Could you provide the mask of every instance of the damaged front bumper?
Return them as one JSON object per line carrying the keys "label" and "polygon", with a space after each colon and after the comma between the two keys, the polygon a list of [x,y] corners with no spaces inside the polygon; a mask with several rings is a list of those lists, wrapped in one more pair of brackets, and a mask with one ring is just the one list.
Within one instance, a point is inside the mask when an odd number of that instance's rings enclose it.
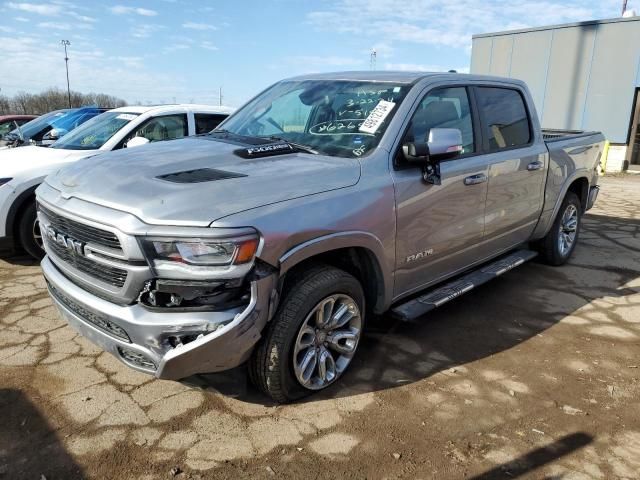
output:
{"label": "damaged front bumper", "polygon": [[[42,267],[52,299],[63,317],[82,335],[136,370],[151,374],[158,378],[175,380],[199,373],[217,372],[236,367],[247,360],[268,319],[270,298],[274,285],[274,274],[250,282],[250,302],[246,305],[222,311],[153,311],[139,304],[121,306],[98,297],[77,286],[62,274],[49,258],[45,257],[42,262]],[[182,338],[193,339],[186,343],[176,340]]]}

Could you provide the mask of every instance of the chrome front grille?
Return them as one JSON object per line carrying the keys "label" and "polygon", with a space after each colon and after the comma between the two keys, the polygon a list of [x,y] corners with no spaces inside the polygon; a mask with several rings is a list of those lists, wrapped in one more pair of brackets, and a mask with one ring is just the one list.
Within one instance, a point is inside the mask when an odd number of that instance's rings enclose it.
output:
{"label": "chrome front grille", "polygon": [[122,248],[118,237],[112,232],[77,222],[59,215],[40,204],[39,203],[38,208],[48,219],[51,227],[58,231],[61,231],[79,241],[118,250]]}
{"label": "chrome front grille", "polygon": [[121,289],[126,282],[127,276],[127,271],[123,269],[103,264],[99,264],[87,257],[74,253],[69,249],[51,240],[45,236],[46,246],[62,261],[80,271],[103,282]]}

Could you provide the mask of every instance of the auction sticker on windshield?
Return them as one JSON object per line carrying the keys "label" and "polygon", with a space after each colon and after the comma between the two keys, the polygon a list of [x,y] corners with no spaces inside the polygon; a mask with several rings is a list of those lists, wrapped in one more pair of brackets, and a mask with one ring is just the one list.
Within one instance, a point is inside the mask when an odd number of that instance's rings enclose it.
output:
{"label": "auction sticker on windshield", "polygon": [[358,131],[371,134],[375,134],[395,105],[395,103],[383,100],[380,100],[378,104],[369,114],[360,127]]}
{"label": "auction sticker on windshield", "polygon": [[130,121],[136,118],[137,115],[133,114],[123,113],[124,114],[120,114],[115,118],[123,120]]}

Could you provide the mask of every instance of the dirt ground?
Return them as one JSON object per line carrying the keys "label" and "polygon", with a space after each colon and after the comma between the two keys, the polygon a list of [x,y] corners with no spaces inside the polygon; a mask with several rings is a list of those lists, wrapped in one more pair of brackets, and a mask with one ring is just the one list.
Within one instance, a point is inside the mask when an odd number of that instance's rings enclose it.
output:
{"label": "dirt ground", "polygon": [[531,262],[437,310],[418,324],[399,324],[391,320],[369,332],[352,367],[339,384],[326,393],[295,405],[275,406],[250,388],[244,370],[191,379],[192,385],[156,380],[131,370],[80,337],[59,318],[46,293],[39,267],[17,257],[0,261],[0,478],[46,480],[86,478],[100,479],[211,478],[377,478],[494,479],[503,478],[560,479],[640,479],[640,176],[605,177],[598,205],[585,217],[580,242],[569,265],[554,268]]}

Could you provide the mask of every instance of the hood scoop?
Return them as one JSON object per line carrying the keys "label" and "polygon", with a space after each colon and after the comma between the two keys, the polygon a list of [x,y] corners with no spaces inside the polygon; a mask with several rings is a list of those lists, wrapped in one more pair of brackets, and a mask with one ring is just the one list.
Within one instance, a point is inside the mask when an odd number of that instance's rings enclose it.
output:
{"label": "hood scoop", "polygon": [[233,178],[246,177],[246,174],[232,172],[209,168],[200,168],[202,169],[189,170],[157,176],[158,179],[174,183],[186,184],[208,182]]}

